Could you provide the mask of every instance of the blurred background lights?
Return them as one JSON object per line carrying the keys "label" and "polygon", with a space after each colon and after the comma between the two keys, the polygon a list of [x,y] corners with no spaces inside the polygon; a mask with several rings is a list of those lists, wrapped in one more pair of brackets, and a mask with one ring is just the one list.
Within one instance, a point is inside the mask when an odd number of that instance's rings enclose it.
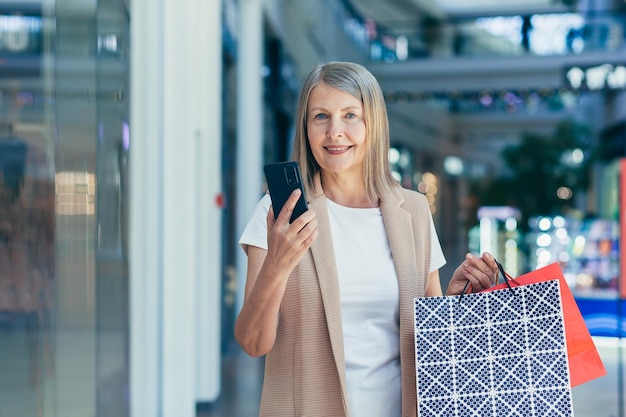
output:
{"label": "blurred background lights", "polygon": [[552,222],[550,218],[546,217],[542,217],[538,222],[538,227],[541,231],[545,231],[549,230],[552,224]]}
{"label": "blurred background lights", "polygon": [[392,164],[397,164],[399,161],[400,157],[400,153],[398,150],[398,149],[391,147],[393,148],[390,148],[388,153],[389,157],[389,162]]}
{"label": "blurred background lights", "polygon": [[565,239],[568,238],[568,233],[566,229],[564,228],[557,228],[555,232],[555,235],[560,242],[561,242]]}
{"label": "blurred background lights", "polygon": [[438,190],[437,185],[437,177],[433,173],[429,172],[425,172],[421,175],[421,179],[417,186],[417,190],[423,194],[425,194],[426,198],[429,203],[430,209],[433,214],[436,212],[436,208],[435,204],[436,200],[435,196],[436,196]]}
{"label": "blurred background lights", "polygon": [[542,249],[538,251],[537,262],[537,267],[541,267],[546,265],[550,263],[552,259],[552,255],[551,254],[548,250]]}
{"label": "blurred background lights", "polygon": [[489,252],[496,257],[498,256],[497,251],[497,247],[495,246],[493,241],[495,222],[494,220],[487,217],[482,217],[480,220],[480,253]]}
{"label": "blurred background lights", "polygon": [[486,107],[491,105],[493,102],[494,101],[493,98],[490,93],[486,92],[484,92],[480,94],[480,98],[479,99],[480,103]]}
{"label": "blurred background lights", "polygon": [[542,247],[547,247],[551,245],[552,241],[552,239],[550,235],[546,233],[542,233],[538,235],[536,240],[537,246]]}
{"label": "blurred background lights", "polygon": [[580,235],[575,238],[575,243],[573,243],[577,246],[582,247],[585,245],[586,241],[585,237],[581,235]]}
{"label": "blurred background lights", "polygon": [[452,156],[447,156],[444,160],[444,169],[447,174],[455,176],[460,176],[463,172],[463,162],[460,157]]}
{"label": "blurred background lights", "polygon": [[574,244],[572,248],[572,254],[577,257],[582,255],[583,254],[586,241],[585,237],[581,235],[578,235],[574,240]]}
{"label": "blurred background lights", "polygon": [[573,163],[578,165],[582,163],[584,160],[584,154],[582,150],[580,149],[574,149],[572,152],[571,156],[572,160]]}
{"label": "blurred background lights", "polygon": [[505,270],[515,276],[519,275],[518,267],[519,263],[518,254],[518,249],[517,242],[513,239],[507,239],[505,243],[505,261],[504,259],[505,266]]}
{"label": "blurred background lights", "polygon": [[508,217],[505,222],[505,226],[506,230],[510,231],[514,231],[517,230],[517,219],[516,219],[512,217]]}
{"label": "blurred background lights", "polygon": [[585,158],[584,152],[579,148],[577,148],[563,153],[560,158],[562,163],[568,166],[573,167],[581,165],[584,162]]}
{"label": "blurred background lights", "polygon": [[407,59],[408,57],[408,40],[406,36],[401,35],[396,38],[396,43],[395,47],[396,51],[396,56],[398,60],[403,61]]}
{"label": "blurred background lights", "polygon": [[572,198],[573,194],[572,190],[568,187],[559,187],[557,190],[557,197],[563,200],[568,200]]}
{"label": "blurred background lights", "polygon": [[553,224],[555,228],[561,228],[565,227],[566,223],[565,218],[562,216],[555,216],[552,221]]}
{"label": "blurred background lights", "polygon": [[576,276],[576,285],[582,288],[589,287],[593,286],[594,282],[594,278],[590,274],[582,272],[577,275]]}
{"label": "blurred background lights", "polygon": [[399,157],[397,163],[401,168],[405,168],[409,166],[411,158],[409,153],[407,153],[409,152],[405,150],[399,154]]}
{"label": "blurred background lights", "polygon": [[425,183],[430,184],[436,184],[437,182],[437,178],[434,174],[429,172],[425,172],[422,176],[422,179]]}

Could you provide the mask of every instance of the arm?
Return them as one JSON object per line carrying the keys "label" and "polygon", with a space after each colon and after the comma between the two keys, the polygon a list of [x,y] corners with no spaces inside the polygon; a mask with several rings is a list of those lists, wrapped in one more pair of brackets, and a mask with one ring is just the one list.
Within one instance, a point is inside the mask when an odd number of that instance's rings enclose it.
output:
{"label": "arm", "polygon": [[268,231],[268,251],[255,247],[248,247],[248,265],[243,306],[235,324],[235,337],[245,352],[252,356],[262,356],[271,350],[276,339],[278,314],[289,276],[318,235],[315,213],[310,209],[289,225],[291,214],[300,195],[300,191],[295,191],[290,197],[276,220],[274,220],[273,209],[269,210],[267,217]]}
{"label": "arm", "polygon": [[442,296],[443,294],[438,269],[429,274],[429,276],[425,294],[427,297]]}

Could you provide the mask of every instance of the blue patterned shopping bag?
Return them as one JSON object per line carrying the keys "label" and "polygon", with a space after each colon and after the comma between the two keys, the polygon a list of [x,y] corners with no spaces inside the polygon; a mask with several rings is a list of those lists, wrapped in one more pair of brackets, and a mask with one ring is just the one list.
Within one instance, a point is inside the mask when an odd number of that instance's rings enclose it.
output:
{"label": "blue patterned shopping bag", "polygon": [[415,345],[418,409],[419,417],[503,417],[507,416],[532,417],[558,417],[573,416],[573,409],[563,314],[558,280],[554,280],[507,289],[456,296],[429,297],[415,299]]}

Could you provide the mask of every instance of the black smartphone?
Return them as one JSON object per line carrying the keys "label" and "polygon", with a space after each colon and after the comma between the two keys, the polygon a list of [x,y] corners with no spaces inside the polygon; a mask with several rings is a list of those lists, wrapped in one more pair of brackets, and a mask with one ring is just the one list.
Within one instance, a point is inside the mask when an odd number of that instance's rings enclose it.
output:
{"label": "black smartphone", "polygon": [[275,219],[278,216],[284,205],[291,194],[295,189],[301,189],[301,196],[297,202],[291,217],[290,223],[293,221],[308,209],[305,194],[304,187],[302,183],[301,174],[298,162],[294,161],[288,161],[286,162],[271,163],[264,166],[264,172],[272,203]]}

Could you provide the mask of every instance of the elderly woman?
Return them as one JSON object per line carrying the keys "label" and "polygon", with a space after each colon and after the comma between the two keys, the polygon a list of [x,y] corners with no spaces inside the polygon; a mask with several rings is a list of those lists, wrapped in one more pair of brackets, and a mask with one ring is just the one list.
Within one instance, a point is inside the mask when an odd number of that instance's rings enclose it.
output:
{"label": "elderly woman", "polygon": [[[389,131],[386,107],[379,84],[369,71],[355,63],[334,62],[315,66],[304,82],[299,100],[293,159],[301,165],[309,210],[289,224],[290,216],[301,193],[295,191],[275,220],[269,195],[262,197],[240,241],[249,258],[244,302],[235,327],[235,337],[250,356],[267,355],[260,415],[270,417],[340,417],[409,417],[417,414],[413,310],[413,298],[442,295],[438,269],[446,263],[425,197],[420,193],[402,188],[392,177],[388,162]],[[468,254],[451,278],[447,294],[459,294],[467,283],[473,292],[492,286],[498,268],[492,256],[486,253],[481,256]]]}

